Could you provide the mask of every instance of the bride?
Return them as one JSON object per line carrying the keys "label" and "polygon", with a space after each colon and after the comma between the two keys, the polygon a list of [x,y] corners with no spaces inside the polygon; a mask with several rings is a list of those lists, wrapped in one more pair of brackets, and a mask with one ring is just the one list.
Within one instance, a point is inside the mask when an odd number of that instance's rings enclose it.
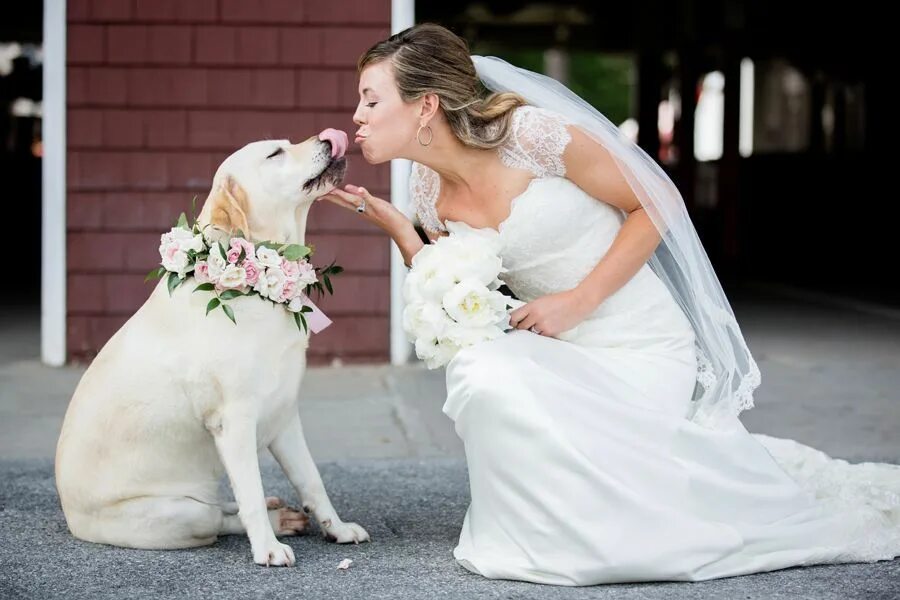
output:
{"label": "bride", "polygon": [[[674,185],[657,165],[600,114],[561,84],[493,57],[470,56],[466,42],[439,25],[421,23],[371,47],[359,60],[358,143],[367,162],[377,164],[396,158],[412,159],[411,192],[417,217],[431,240],[458,228],[489,229],[500,237],[507,287],[526,304],[511,312],[512,330],[500,338],[461,349],[447,365],[445,410],[465,444],[472,497],[453,556],[464,568],[487,577],[566,585],[675,580],[697,581],[813,564],[878,561],[900,556],[900,466],[874,463],[850,464],[791,440],[749,433],[738,420],[760,382],[759,371]],[[356,211],[392,236],[407,264],[423,245],[409,217],[361,187],[347,185],[323,198]]]}

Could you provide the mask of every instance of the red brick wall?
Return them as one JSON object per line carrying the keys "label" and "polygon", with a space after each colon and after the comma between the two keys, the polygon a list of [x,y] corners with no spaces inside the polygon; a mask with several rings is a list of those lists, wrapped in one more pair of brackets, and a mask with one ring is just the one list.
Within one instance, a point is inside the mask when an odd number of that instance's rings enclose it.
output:
{"label": "red brick wall", "polygon": [[[158,263],[158,236],[170,227],[195,194],[205,200],[215,169],[224,157],[247,142],[267,138],[303,139],[329,126],[355,132],[352,116],[358,99],[355,66],[358,56],[371,44],[389,35],[390,1],[381,0],[70,0],[68,6],[67,104],[68,128],[67,198],[68,348],[70,360],[88,361],[149,295],[152,285],[143,283],[143,276]],[[351,212],[326,202],[312,208],[307,240],[317,246],[317,262],[336,259],[347,271],[335,279],[335,294],[319,303],[335,324],[312,338],[310,363],[323,364],[338,356],[346,362],[383,362],[389,358],[389,237]],[[389,166],[366,164],[356,148],[351,148],[347,181],[366,186],[377,195],[389,194]]]}

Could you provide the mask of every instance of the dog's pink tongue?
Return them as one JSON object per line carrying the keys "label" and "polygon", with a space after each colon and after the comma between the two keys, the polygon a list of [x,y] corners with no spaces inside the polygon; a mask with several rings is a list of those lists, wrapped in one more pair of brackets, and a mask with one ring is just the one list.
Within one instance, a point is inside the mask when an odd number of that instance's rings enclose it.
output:
{"label": "dog's pink tongue", "polygon": [[325,141],[326,140],[331,143],[333,158],[339,158],[343,156],[348,146],[348,137],[346,133],[340,130],[331,128],[327,128],[318,135],[318,139]]}

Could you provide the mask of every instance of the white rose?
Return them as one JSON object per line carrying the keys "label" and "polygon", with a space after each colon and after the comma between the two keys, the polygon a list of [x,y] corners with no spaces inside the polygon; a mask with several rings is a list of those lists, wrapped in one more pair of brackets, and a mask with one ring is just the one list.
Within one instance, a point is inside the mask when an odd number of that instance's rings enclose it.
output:
{"label": "white rose", "polygon": [[211,282],[217,283],[223,274],[228,264],[225,259],[218,250],[218,246],[216,244],[211,250],[207,261],[208,265],[208,276]]}
{"label": "white rose", "polygon": [[163,250],[162,255],[162,265],[166,270],[178,273],[179,277],[184,278],[185,274],[189,271],[188,264],[189,260],[187,255],[184,251],[179,250],[174,244]]}
{"label": "white rose", "polygon": [[280,272],[281,258],[276,250],[265,247],[259,247],[256,252],[258,262],[265,267],[279,267]]}
{"label": "white rose", "polygon": [[290,301],[287,305],[288,310],[292,312],[300,312],[305,304],[300,296],[296,296],[290,300]]}
{"label": "white rose", "polygon": [[235,265],[228,265],[220,277],[218,282],[221,287],[230,289],[234,289],[242,287],[246,285],[246,272],[244,268],[238,267]]}
{"label": "white rose", "polygon": [[318,280],[315,269],[312,265],[305,261],[300,263],[299,276],[298,282],[304,287],[305,287],[314,283]]}
{"label": "white rose", "polygon": [[476,279],[465,279],[448,291],[443,298],[442,305],[449,315],[457,322],[466,327],[482,327],[500,323],[506,316],[505,302],[506,298],[498,292],[492,291]]}
{"label": "white rose", "polygon": [[222,252],[222,247],[217,243],[210,246],[209,254],[209,258],[215,257],[220,258],[224,261],[228,260],[227,259],[227,255]]}
{"label": "white rose", "polygon": [[268,280],[265,275],[265,272],[261,272],[258,277],[257,281],[252,288],[264,298],[268,298],[268,294],[269,290]]}
{"label": "white rose", "polygon": [[196,252],[200,252],[204,249],[205,245],[202,235],[198,234],[193,237],[191,241],[183,246],[182,245],[182,249],[186,251],[188,250],[192,250]]}
{"label": "white rose", "polygon": [[[260,294],[276,302],[278,302],[287,280],[283,271],[277,267],[269,267],[265,273],[260,275],[260,280],[265,280],[264,285],[259,287],[265,287],[265,293],[257,289]],[[259,281],[256,283],[259,285]]]}

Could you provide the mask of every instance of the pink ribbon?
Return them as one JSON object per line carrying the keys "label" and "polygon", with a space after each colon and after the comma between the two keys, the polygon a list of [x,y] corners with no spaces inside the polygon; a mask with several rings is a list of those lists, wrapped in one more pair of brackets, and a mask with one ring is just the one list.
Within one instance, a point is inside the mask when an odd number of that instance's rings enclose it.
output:
{"label": "pink ribbon", "polygon": [[333,323],[309,298],[306,294],[301,294],[300,297],[303,304],[311,308],[312,312],[304,313],[304,316],[310,329],[313,333],[318,333]]}

